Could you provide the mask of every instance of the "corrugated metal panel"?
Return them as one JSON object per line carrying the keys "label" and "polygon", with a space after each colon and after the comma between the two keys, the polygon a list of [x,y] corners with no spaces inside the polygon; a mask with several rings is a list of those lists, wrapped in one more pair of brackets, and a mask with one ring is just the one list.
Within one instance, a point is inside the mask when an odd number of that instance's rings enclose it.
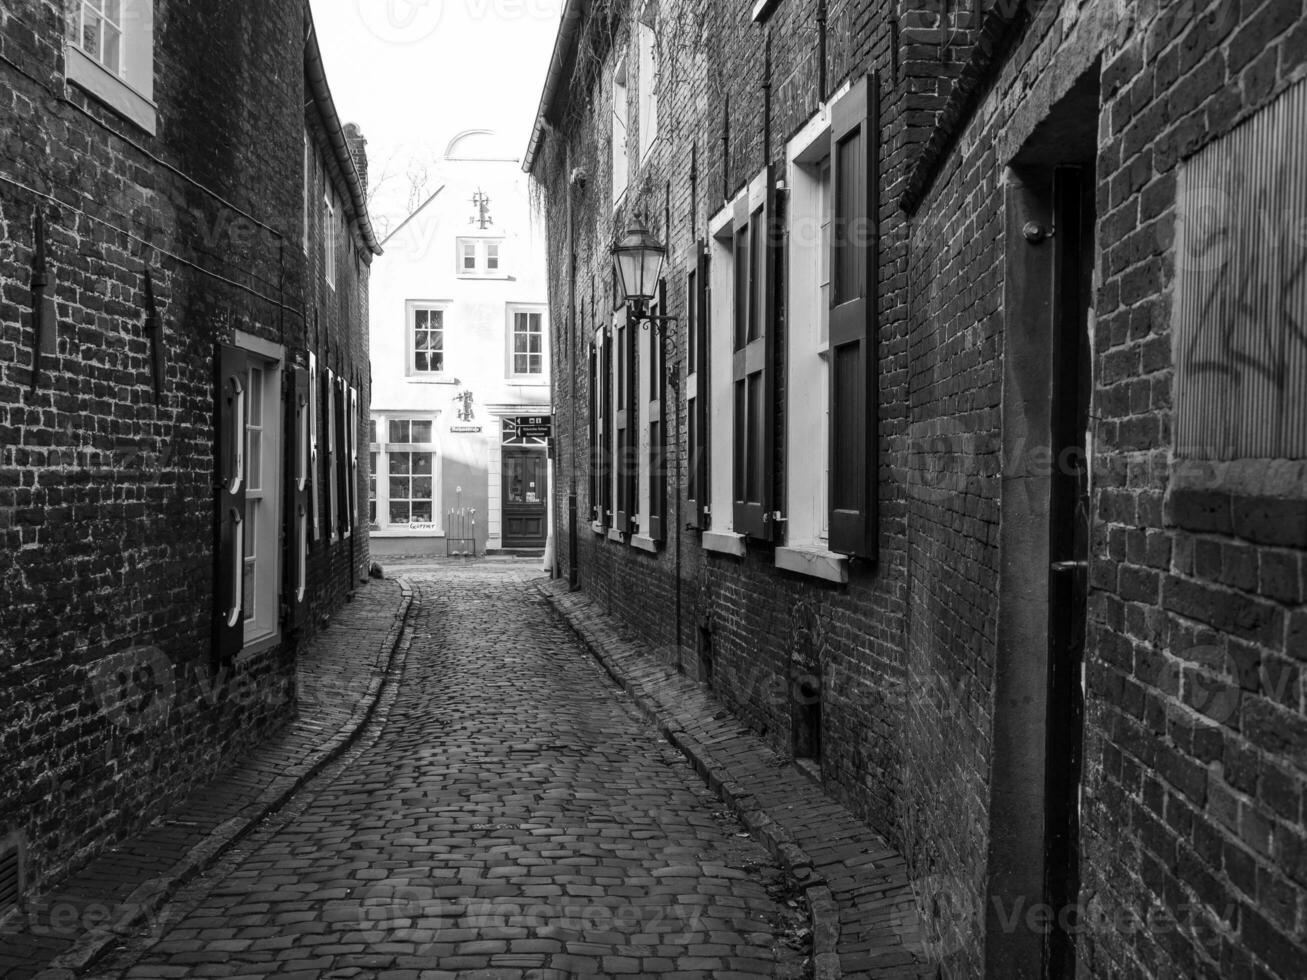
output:
{"label": "corrugated metal panel", "polygon": [[1175,434],[1177,453],[1184,457],[1215,459],[1258,458],[1307,459],[1307,152],[1307,83],[1299,83],[1231,132],[1210,144],[1180,167],[1176,217],[1175,363]]}

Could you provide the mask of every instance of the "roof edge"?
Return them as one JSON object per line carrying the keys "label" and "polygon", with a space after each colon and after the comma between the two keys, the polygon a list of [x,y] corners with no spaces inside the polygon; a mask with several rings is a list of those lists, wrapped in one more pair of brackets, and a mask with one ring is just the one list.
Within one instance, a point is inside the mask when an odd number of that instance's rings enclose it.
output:
{"label": "roof edge", "polygon": [[562,75],[566,66],[574,57],[581,18],[588,8],[589,0],[566,0],[563,10],[546,78],[527,149],[522,162],[522,170],[529,174],[533,172],[537,156],[549,127],[546,116],[553,107],[563,81]]}
{"label": "roof edge", "polygon": [[331,94],[309,4],[305,2],[304,68],[310,96],[322,115],[334,156],[345,177],[358,226],[365,244],[373,254],[380,255],[382,251],[372,226],[367,206],[366,195]]}

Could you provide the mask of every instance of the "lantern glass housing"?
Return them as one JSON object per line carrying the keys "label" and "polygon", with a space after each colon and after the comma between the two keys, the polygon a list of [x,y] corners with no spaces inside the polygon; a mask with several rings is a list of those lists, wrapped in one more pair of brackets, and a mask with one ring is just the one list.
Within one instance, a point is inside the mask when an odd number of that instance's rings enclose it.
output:
{"label": "lantern glass housing", "polygon": [[666,253],[665,247],[645,229],[637,225],[629,229],[625,235],[612,249],[613,258],[620,287],[628,303],[647,304],[653,300],[661,275]]}

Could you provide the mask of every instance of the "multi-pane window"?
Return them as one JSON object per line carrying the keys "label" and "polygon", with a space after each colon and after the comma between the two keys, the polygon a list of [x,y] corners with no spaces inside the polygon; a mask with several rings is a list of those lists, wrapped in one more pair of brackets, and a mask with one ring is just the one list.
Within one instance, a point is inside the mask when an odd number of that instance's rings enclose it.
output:
{"label": "multi-pane window", "polygon": [[65,78],[95,96],[100,102],[154,136],[157,129],[156,109],[153,100],[154,73],[153,46],[154,0],[63,0],[57,5],[64,9],[66,41]]}
{"label": "multi-pane window", "polygon": [[628,98],[626,65],[624,61],[619,64],[613,76],[611,143],[612,191],[614,203],[621,199],[627,188],[629,177],[629,170],[627,149],[628,127]]}
{"label": "multi-pane window", "polygon": [[503,256],[503,240],[498,238],[470,237],[457,238],[456,255],[456,273],[461,278],[502,278],[505,274]]}
{"label": "multi-pane window", "polygon": [[85,53],[117,77],[123,73],[124,22],[123,9],[123,0],[78,0],[75,13],[69,20],[70,39]]}
{"label": "multi-pane window", "polygon": [[263,399],[263,367],[250,364],[247,375],[245,419],[246,496],[246,507],[244,523],[244,582],[242,604],[244,618],[247,623],[255,619],[259,599],[256,587],[256,569],[260,556],[261,544],[271,544],[276,538],[267,539],[263,519],[264,488],[262,476],[264,452]]}
{"label": "multi-pane window", "polygon": [[325,280],[328,286],[334,289],[335,283],[337,258],[336,221],[336,210],[333,200],[333,196],[330,192],[324,196],[323,225],[322,229],[323,241],[323,272]]}
{"label": "multi-pane window", "polygon": [[387,471],[387,488],[386,523],[390,526],[434,525],[436,521],[435,452],[432,419],[390,418],[387,422],[385,456]]}
{"label": "multi-pane window", "polygon": [[638,133],[640,157],[641,162],[655,140],[658,124],[658,106],[656,90],[656,76],[657,68],[655,23],[657,3],[648,3],[641,16],[637,34],[639,62],[638,93]]}
{"label": "multi-pane window", "polygon": [[[375,527],[377,523],[377,476],[376,472],[378,453],[372,450],[369,454],[369,480],[368,503],[368,522],[370,527]],[[375,443],[375,423],[370,423],[372,439]]]}
{"label": "multi-pane window", "polygon": [[443,372],[445,367],[445,354],[443,308],[410,306],[411,328],[410,374],[430,374]]}
{"label": "multi-pane window", "polygon": [[539,376],[544,374],[544,334],[543,313],[538,311],[512,310],[511,373],[516,376]]}

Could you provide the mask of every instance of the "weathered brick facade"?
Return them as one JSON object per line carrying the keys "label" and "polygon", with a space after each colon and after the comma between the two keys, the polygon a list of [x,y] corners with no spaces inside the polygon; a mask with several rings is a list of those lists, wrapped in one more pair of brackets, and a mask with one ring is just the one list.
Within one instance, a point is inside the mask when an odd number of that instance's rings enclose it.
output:
{"label": "weathered brick facade", "polygon": [[[154,133],[67,79],[66,9],[54,0],[21,0],[0,8],[0,453],[0,758],[0,839],[22,847],[26,895],[44,890],[106,845],[159,814],[284,723],[295,711],[295,653],[298,639],[344,599],[368,565],[366,533],[309,546],[308,622],[297,631],[282,619],[274,638],[225,661],[215,655],[217,346],[245,337],[281,352],[280,367],[304,364],[307,352],[357,380],[365,420],[368,394],[367,277],[374,238],[349,182],[355,169],[324,83],[310,69],[316,54],[306,3],[207,5],[161,0],[153,3]],[[335,291],[323,287],[320,213],[303,216],[306,132],[344,208]],[[38,214],[45,228],[45,264],[55,313],[52,345],[33,371],[38,332],[33,310]],[[295,462],[284,434],[282,458],[262,485],[283,488]],[[287,545],[286,521],[255,543],[264,561]],[[356,499],[366,499],[365,455]]]}
{"label": "weathered brick facade", "polygon": [[[1045,743],[1061,722],[1026,714],[1021,677],[1046,670],[1047,649],[1012,624],[1029,593],[1014,585],[1026,542],[1048,537],[1048,514],[1025,512],[1023,475],[1047,469],[1048,430],[1019,426],[1031,348],[1016,327],[1041,239],[1013,220],[1027,187],[1065,162],[1094,175],[1089,569],[1079,814],[1079,898],[1071,928],[1079,971],[1107,975],[1294,975],[1307,954],[1304,853],[1304,568],[1307,528],[1303,460],[1283,461],[1288,476],[1250,487],[1235,463],[1195,481],[1178,477],[1172,406],[1178,166],[1305,76],[1307,21],[1298,3],[901,3],[885,6],[779,0],[755,22],[748,5],[667,0],[659,5],[659,138],[642,162],[631,134],[630,187],[614,209],[611,167],[612,78],[619,61],[635,67],[638,4],[569,4],[527,163],[548,198],[560,568],[616,616],[665,647],[668,659],[705,678],[742,719],[784,751],[792,749],[792,678],[816,669],[821,676],[822,782],[901,848],[915,872],[931,952],[949,975],[1039,975],[1043,941],[1020,914],[1008,928],[993,913],[1039,904],[1042,892],[1012,884],[1016,826],[1041,834]],[[879,72],[879,561],[848,563],[847,584],[830,584],[776,568],[774,545],[750,540],[741,558],[709,550],[688,522],[685,398],[670,395],[668,539],[652,554],[591,523],[588,344],[614,311],[609,246],[638,214],[668,249],[669,374],[685,376],[688,251],[721,208],[769,161],[783,170],[786,142],[843,82]],[[777,316],[774,498],[784,508],[786,442],[785,320]],[[577,493],[576,570],[568,551],[568,490]],[[1283,391],[1284,405],[1304,410],[1302,391]]]}

